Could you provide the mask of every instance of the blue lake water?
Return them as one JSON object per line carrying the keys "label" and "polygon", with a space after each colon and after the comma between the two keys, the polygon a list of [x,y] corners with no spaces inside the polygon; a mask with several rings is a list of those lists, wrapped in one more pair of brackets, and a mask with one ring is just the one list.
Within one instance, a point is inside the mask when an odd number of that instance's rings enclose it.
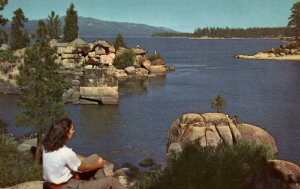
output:
{"label": "blue lake water", "polygon": [[[279,158],[288,160],[300,164],[300,105],[300,62],[290,61],[252,60],[234,59],[235,54],[253,54],[261,50],[279,46],[282,42],[278,40],[250,39],[233,39],[205,40],[174,38],[151,38],[131,37],[125,39],[128,46],[133,46],[137,44],[147,49],[152,53],[157,52],[163,55],[167,63],[176,66],[176,71],[168,73],[165,78],[156,78],[144,80],[120,82],[120,101],[118,106],[72,105],[68,104],[66,107],[75,123],[76,130],[74,138],[69,144],[76,152],[86,155],[93,153],[98,153],[113,162],[119,164],[126,162],[136,163],[148,157],[152,157],[159,162],[163,162],[166,149],[166,138],[167,132],[173,121],[183,113],[192,112],[212,112],[210,102],[217,94],[221,94],[227,103],[225,113],[230,115],[239,114],[239,121],[258,125],[273,135],[279,148]],[[30,131],[28,129],[15,127],[13,119],[19,110],[16,106],[17,96],[0,94],[0,116],[10,124],[8,130],[18,136]]]}

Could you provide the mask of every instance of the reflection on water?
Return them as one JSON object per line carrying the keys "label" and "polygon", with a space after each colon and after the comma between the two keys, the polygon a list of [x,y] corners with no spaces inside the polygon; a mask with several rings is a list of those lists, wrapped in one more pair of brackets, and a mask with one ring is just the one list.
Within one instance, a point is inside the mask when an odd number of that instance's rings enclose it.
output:
{"label": "reflection on water", "polygon": [[[230,115],[239,114],[239,121],[259,125],[273,135],[279,148],[279,158],[290,160],[300,164],[300,117],[298,113],[300,109],[300,63],[291,61],[249,60],[234,59],[235,54],[252,54],[257,51],[279,46],[281,41],[273,40],[201,40],[154,38],[126,38],[126,42],[130,47],[137,43],[150,51],[155,50],[163,55],[167,63],[175,65],[177,70],[164,77],[119,81],[120,100],[118,105],[112,105],[97,106],[91,105],[65,105],[75,123],[76,131],[73,139],[69,144],[76,152],[86,155],[97,152],[115,163],[120,164],[127,161],[137,163],[144,158],[153,157],[159,162],[164,161],[167,131],[174,120],[183,113],[190,112],[207,112],[212,111],[210,102],[217,94],[221,94],[227,103],[226,113]],[[14,127],[14,117],[19,110],[15,105],[18,96],[0,95],[0,115],[10,124],[9,130],[18,136],[30,131],[27,129]]]}

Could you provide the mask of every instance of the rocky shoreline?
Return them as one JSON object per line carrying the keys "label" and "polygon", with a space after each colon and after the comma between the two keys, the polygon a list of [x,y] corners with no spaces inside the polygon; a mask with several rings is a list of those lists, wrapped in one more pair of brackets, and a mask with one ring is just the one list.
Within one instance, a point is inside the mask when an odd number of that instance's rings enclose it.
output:
{"label": "rocky shoreline", "polygon": [[[167,66],[163,59],[158,58],[153,60],[148,60],[146,55],[147,51],[138,45],[128,49],[120,47],[117,51],[111,42],[104,40],[96,40],[90,44],[79,37],[70,43],[60,43],[55,40],[50,41],[50,46],[57,48],[57,57],[56,62],[62,64],[63,66],[60,72],[65,74],[70,84],[70,88],[66,90],[62,96],[65,103],[82,104],[119,104],[118,80],[125,80],[132,78],[144,79],[162,76],[166,75],[167,71],[175,70],[175,66]],[[19,72],[17,67],[24,62],[25,49],[21,49],[14,52],[14,55],[19,58],[19,61],[15,63],[5,62],[0,62],[0,93],[11,94],[20,94],[20,90],[16,83],[16,79]],[[134,55],[134,60],[133,65],[122,69],[117,69],[113,64],[116,57],[122,54],[128,50],[131,50]]]}
{"label": "rocky shoreline", "polygon": [[288,44],[283,44],[279,47],[281,48],[272,48],[268,50],[263,52],[259,52],[253,55],[236,55],[235,58],[245,59],[249,59],[268,60],[282,60],[282,61],[286,60],[295,61],[299,61],[300,59],[300,49],[298,49],[296,42],[292,42]]}

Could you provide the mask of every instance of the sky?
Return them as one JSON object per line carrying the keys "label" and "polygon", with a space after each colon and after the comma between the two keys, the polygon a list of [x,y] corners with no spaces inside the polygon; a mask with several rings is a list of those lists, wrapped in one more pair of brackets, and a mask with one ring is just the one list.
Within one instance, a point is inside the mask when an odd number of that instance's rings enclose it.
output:
{"label": "sky", "polygon": [[247,28],[250,27],[273,27],[286,26],[291,13],[290,9],[297,0],[8,0],[8,3],[0,14],[11,20],[14,11],[18,8],[22,9],[26,17],[30,20],[45,19],[53,9],[59,16],[64,16],[68,7],[73,3],[79,16],[95,18],[107,21],[112,21],[136,23],[140,23],[155,26],[167,27],[182,32],[193,32],[196,28],[213,27]]}

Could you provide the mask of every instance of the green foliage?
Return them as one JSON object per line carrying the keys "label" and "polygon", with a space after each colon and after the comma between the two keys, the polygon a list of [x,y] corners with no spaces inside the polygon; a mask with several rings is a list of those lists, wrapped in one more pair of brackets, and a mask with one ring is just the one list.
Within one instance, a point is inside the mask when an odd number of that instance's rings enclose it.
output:
{"label": "green foliage", "polygon": [[[46,130],[54,120],[63,117],[65,117],[64,104],[62,100],[62,95],[67,85],[64,74],[59,73],[61,66],[55,62],[56,56],[56,50],[48,45],[47,30],[46,24],[41,20],[39,23],[39,28],[36,33],[36,43],[31,47],[26,50],[24,64],[19,67],[20,74],[17,78],[17,82],[21,89],[21,95],[18,101],[18,106],[23,107],[23,112],[17,115],[16,120],[17,124],[31,126],[38,132],[38,148],[40,147],[41,143],[42,132]],[[38,149],[35,157],[37,162],[39,159],[39,151]]]}
{"label": "green foliage", "polygon": [[125,52],[120,55],[119,55],[114,59],[114,63],[113,63],[116,68],[119,69],[125,69],[125,68],[133,65],[134,61],[134,54],[132,50],[126,50]]}
{"label": "green foliage", "polygon": [[78,20],[77,11],[75,11],[74,6],[74,4],[71,4],[69,8],[66,13],[65,24],[63,33],[64,35],[64,41],[66,42],[70,42],[77,38],[78,36]]}
{"label": "green foliage", "polygon": [[226,107],[226,103],[224,99],[223,99],[221,95],[217,95],[211,102],[211,106],[212,108],[217,110],[218,113],[223,112],[223,111]]}
{"label": "green foliage", "polygon": [[154,54],[150,55],[147,55],[147,59],[151,61],[151,62],[157,59],[161,59],[164,60],[163,56],[160,54]]}
{"label": "green foliage", "polygon": [[300,36],[300,2],[298,2],[294,4],[293,5],[291,9],[291,13],[292,12],[289,18],[288,26],[293,30],[295,36],[298,37]]}
{"label": "green foliage", "polygon": [[120,46],[121,47],[127,48],[127,46],[124,40],[124,39],[120,33],[117,35],[115,42],[114,41],[114,46],[117,51],[118,50]]}
{"label": "green foliage", "polygon": [[[9,35],[8,32],[7,33],[4,29],[0,29],[0,44],[4,44],[7,43]],[[8,0],[1,0],[0,3],[0,11],[2,11],[7,3],[8,3]],[[1,15],[0,16],[0,25],[3,26],[7,23],[8,20]]]}
{"label": "green foliage", "polygon": [[15,56],[12,50],[8,49],[9,50],[1,51],[0,52],[0,61],[3,62],[8,61],[6,62],[14,63],[20,60],[19,59],[17,56]]}
{"label": "green foliage", "polygon": [[23,10],[20,8],[18,8],[14,13],[14,17],[12,18],[11,29],[10,38],[11,36],[10,45],[11,49],[14,50],[20,49],[28,46],[30,41],[29,40],[29,36],[27,32],[25,30],[25,22],[29,21],[28,20],[24,15]]}
{"label": "green foliage", "polygon": [[[259,188],[261,183],[254,182],[254,179],[264,182],[264,186],[270,186],[275,180],[269,180],[261,173],[267,173],[265,170],[269,167],[266,160],[273,158],[270,148],[260,145],[244,141],[238,141],[235,145],[229,146],[222,144],[216,147],[202,147],[195,144],[190,144],[186,146],[180,154],[176,154],[172,153],[169,157],[165,169],[149,176],[145,177],[141,182],[136,185],[136,188],[151,189],[166,189],[170,188],[175,189],[183,189],[187,188],[194,189],[198,188],[209,189],[242,189]],[[280,188],[278,184],[276,188]]]}
{"label": "green foliage", "polygon": [[0,187],[6,187],[29,181],[38,180],[42,180],[42,166],[33,165],[33,160],[31,154],[26,152],[21,152],[17,150],[17,143],[12,136],[5,131],[5,127],[2,127],[1,125],[6,125],[5,122],[0,119],[0,161],[0,175]]}
{"label": "green foliage", "polygon": [[207,28],[196,28],[193,33],[157,33],[152,36],[167,37],[181,37],[198,38],[202,37],[219,38],[272,38],[276,37],[276,38],[283,35],[286,36],[292,36],[292,32],[290,28],[286,27],[274,27],[270,28],[264,27],[259,28],[257,27],[243,29],[245,28],[227,28],[229,27],[223,28],[215,27],[209,28],[205,27]]}
{"label": "green foliage", "polygon": [[61,27],[61,23],[59,19],[59,15],[56,15],[54,11],[52,11],[50,15],[49,14],[47,19],[46,19],[48,31],[49,37],[52,39],[58,39],[60,36],[62,32]]}

